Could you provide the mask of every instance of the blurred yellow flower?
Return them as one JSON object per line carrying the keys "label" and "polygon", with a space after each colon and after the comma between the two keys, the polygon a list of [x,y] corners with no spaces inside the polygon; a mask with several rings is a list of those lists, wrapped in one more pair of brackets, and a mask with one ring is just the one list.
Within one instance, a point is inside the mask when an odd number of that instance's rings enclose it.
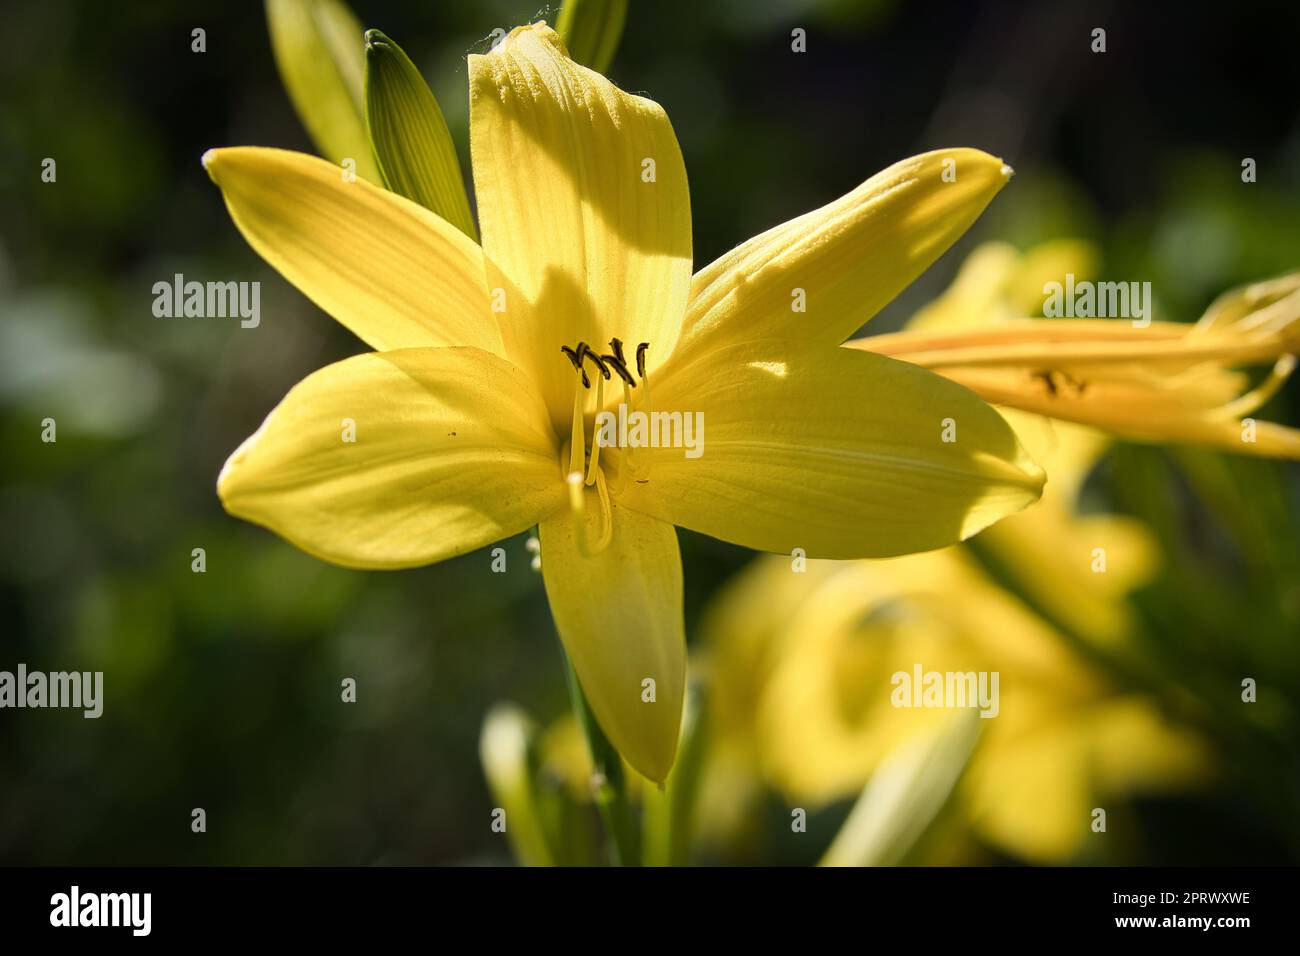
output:
{"label": "blurred yellow flower", "polygon": [[[1091,810],[1128,793],[1187,785],[1201,772],[1206,759],[1196,737],[1165,722],[1149,700],[1113,689],[1103,675],[1070,651],[1063,638],[985,575],[961,548],[885,561],[810,562],[805,573],[794,573],[789,560],[763,556],[747,570],[708,620],[706,631],[716,698],[754,701],[752,713],[734,707],[718,714],[718,738],[706,806],[739,801],[753,781],[764,780],[794,805],[816,806],[855,795],[900,746],[931,735],[953,714],[947,707],[897,707],[893,698],[899,673],[998,673],[996,715],[981,721],[982,738],[958,791],[961,806],[975,832],[991,843],[1030,861],[1059,861],[1079,854],[1090,834]],[[774,606],[763,598],[768,593],[782,593]]]}
{"label": "blurred yellow flower", "polygon": [[[693,276],[686,168],[663,109],[569,60],[559,36],[541,23],[515,30],[489,54],[469,57],[472,161],[482,246],[428,210],[308,156],[258,147],[211,150],[203,160],[249,244],[313,300],[377,350],[324,368],[300,382],[228,461],[217,483],[226,510],[272,529],[311,554],[355,568],[404,568],[463,554],[538,524],[544,581],[556,624],[599,725],[635,769],[660,782],[672,767],[681,719],[685,665],[681,566],[674,524],[752,548],[840,558],[901,554],[958,542],[1037,498],[1044,478],[1002,418],[971,393],[914,365],[838,346],[960,236],[1011,176],[1001,161],[973,149],[954,149],[901,161],[837,201],[748,241]],[[624,406],[696,415],[708,425],[707,451],[695,459],[675,447],[617,448],[601,457],[594,418],[615,406],[620,385]],[[940,422],[961,420],[962,441],[941,441]]]}

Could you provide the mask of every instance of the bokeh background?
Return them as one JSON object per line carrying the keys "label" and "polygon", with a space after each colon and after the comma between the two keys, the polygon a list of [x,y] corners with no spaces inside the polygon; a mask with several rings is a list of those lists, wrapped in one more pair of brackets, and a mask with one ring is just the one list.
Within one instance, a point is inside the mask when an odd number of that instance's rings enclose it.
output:
{"label": "bokeh background", "polygon": [[[0,711],[0,863],[417,864],[509,861],[509,847],[488,827],[492,802],[477,757],[480,724],[495,701],[515,700],[545,724],[569,708],[557,639],[522,537],[507,543],[509,573],[491,574],[486,551],[414,572],[366,573],[335,569],[222,512],[213,488],[222,461],[300,377],[363,347],[263,264],[238,235],[198,159],[209,146],[254,144],[313,150],[277,78],[261,3],[20,1],[5,4],[0,110],[0,668],[104,670],[106,711],[97,722],[72,711]],[[970,144],[1006,158],[1018,174],[968,236],[872,324],[893,330],[950,281],[966,252],[990,237],[1025,247],[1071,235],[1097,243],[1104,278],[1152,281],[1163,319],[1194,320],[1221,290],[1300,266],[1300,10],[1292,1],[1203,4],[720,2],[634,0],[611,78],[661,102],[674,123],[690,173],[697,267],[761,230],[836,198],[888,163],[924,149]],[[1165,554],[1161,575],[1135,595],[1144,661],[1179,694],[1234,697],[1241,676],[1260,680],[1256,708],[1218,705],[1202,730],[1218,764],[1207,785],[1134,803],[1139,839],[1110,841],[1106,863],[1276,863],[1300,861],[1300,476],[1297,465],[1120,443],[1086,482],[1088,506],[1143,519]],[[555,14],[530,3],[354,0],[359,19],[396,39],[421,68],[442,105],[467,167],[466,57],[493,31]],[[155,319],[151,286],[180,272],[188,278],[262,281],[262,325],[242,330],[235,319]],[[689,637],[711,598],[753,555],[682,531]],[[821,849],[790,838],[787,810],[769,794],[766,826],[749,827],[741,853],[714,848],[703,859],[811,863]],[[1292,384],[1261,417],[1300,424],[1300,390]],[[970,862],[1012,862],[1015,856],[964,837]],[[341,678],[358,679],[358,703],[339,704]],[[1092,27],[1107,28],[1108,52],[1089,52]],[[790,52],[792,28],[807,29],[808,53]],[[1242,158],[1258,160],[1258,183],[1241,183]],[[43,157],[57,158],[57,183],[39,181]],[[40,421],[57,419],[58,443],[41,443]],[[207,833],[190,832],[191,808],[207,810]],[[207,53],[190,52],[192,28],[207,29]],[[206,549],[207,573],[190,572],[194,547]]]}

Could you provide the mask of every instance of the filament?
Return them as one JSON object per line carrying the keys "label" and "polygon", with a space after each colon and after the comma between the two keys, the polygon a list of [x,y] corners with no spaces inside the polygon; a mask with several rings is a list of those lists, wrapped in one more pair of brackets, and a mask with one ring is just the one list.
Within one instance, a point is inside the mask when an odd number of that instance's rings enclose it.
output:
{"label": "filament", "polygon": [[[598,423],[594,421],[592,432],[592,443],[585,485],[590,486],[597,478],[600,453],[600,448]],[[597,394],[596,403],[597,417],[603,408],[604,398],[603,394],[604,388],[604,377],[597,379]]]}
{"label": "filament", "polygon": [[[645,361],[647,343],[643,343],[637,349],[637,358],[638,372],[641,377],[643,410],[648,423],[653,423],[652,410],[651,387]],[[648,450],[644,455],[637,455],[634,478],[639,481],[648,480],[651,454]]]}
{"label": "filament", "polygon": [[578,370],[579,378],[575,384],[573,414],[571,429],[569,475],[576,473],[581,477],[585,445],[584,430],[584,419],[585,391],[583,387],[583,380],[585,376],[579,360]]}

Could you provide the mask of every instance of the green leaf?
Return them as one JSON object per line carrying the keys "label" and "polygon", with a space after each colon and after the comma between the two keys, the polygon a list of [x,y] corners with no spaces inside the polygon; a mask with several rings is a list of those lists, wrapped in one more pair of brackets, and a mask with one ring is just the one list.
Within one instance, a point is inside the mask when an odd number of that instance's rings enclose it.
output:
{"label": "green leaf", "polygon": [[557,29],[574,60],[598,72],[605,73],[615,55],[624,27],[628,5],[627,0],[564,0],[557,22]]}
{"label": "green leaf", "polygon": [[382,180],[373,159],[366,131],[363,90],[365,63],[361,24],[341,0],[266,0],[267,19],[274,54],[281,77],[298,116],[323,156],[338,164],[353,159],[357,176],[376,184]]}
{"label": "green leaf", "polygon": [[439,105],[417,68],[397,44],[376,29],[365,33],[365,113],[370,141],[386,187],[428,208],[477,241],[456,149]]}

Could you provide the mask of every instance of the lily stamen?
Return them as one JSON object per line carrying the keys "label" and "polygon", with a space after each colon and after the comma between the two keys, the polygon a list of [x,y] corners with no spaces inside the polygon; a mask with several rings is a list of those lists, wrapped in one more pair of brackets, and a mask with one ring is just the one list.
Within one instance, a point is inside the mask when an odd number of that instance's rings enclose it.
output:
{"label": "lily stamen", "polygon": [[575,384],[570,442],[569,475],[577,474],[581,480],[585,446],[585,425],[584,420],[586,389],[589,385],[589,380],[579,364],[577,368],[579,379]]}
{"label": "lily stamen", "polygon": [[590,381],[583,367],[583,358],[588,346],[584,343],[580,342],[577,350],[572,349],[567,346],[561,346],[561,351],[569,358],[575,369],[579,374],[584,388],[590,388]]}
{"label": "lily stamen", "polygon": [[636,384],[635,380],[627,369],[626,364],[622,357],[616,354],[607,354],[602,356],[606,363],[613,367],[628,387],[635,388]]}
{"label": "lily stamen", "polygon": [[610,380],[611,374],[603,359],[585,343],[579,342],[579,352],[583,361],[589,359],[595,363],[600,371],[603,380]]}
{"label": "lily stamen", "polygon": [[[610,492],[600,461],[600,446],[597,426],[592,426],[591,445],[587,444],[585,421],[586,402],[583,392],[592,385],[584,367],[590,358],[602,375],[598,380],[595,408],[598,414],[604,405],[604,382],[612,380],[612,374],[616,372],[622,381],[624,406],[633,408],[632,394],[638,383],[628,367],[622,340],[616,337],[609,340],[611,353],[598,354],[584,341],[578,341],[576,348],[562,345],[561,350],[569,359],[580,379],[582,388],[575,387],[573,418],[569,447],[569,475],[580,474],[584,488],[597,484],[603,495],[608,496]],[[647,480],[637,449],[630,446],[619,450],[615,465],[618,473],[612,494],[622,494],[629,476],[642,483]],[[635,352],[636,370],[644,385],[642,409],[648,416],[651,407],[647,366],[649,342],[641,342]]]}
{"label": "lily stamen", "polygon": [[[617,480],[613,489],[613,494],[620,496],[626,487],[628,475],[632,467],[630,456],[633,449],[627,448],[619,448],[617,459],[618,465]],[[629,381],[630,375],[625,378],[623,385],[623,402],[626,407],[631,407],[631,388],[636,386]]]}
{"label": "lily stamen", "polygon": [[[642,411],[647,415],[647,420],[651,420],[652,409],[650,385],[646,361],[649,343],[644,341],[638,345],[636,353],[637,370],[643,386],[642,395]],[[648,480],[648,468],[642,469],[642,456],[638,454],[634,459],[629,461],[634,480],[641,482]]]}
{"label": "lily stamen", "polygon": [[[600,450],[600,443],[597,439],[597,428],[593,423],[592,441],[587,474],[585,483],[588,487],[593,483],[598,473]],[[609,378],[609,371],[602,365],[601,367],[605,374],[603,378],[597,380],[596,409],[598,413],[603,408],[604,398],[604,381]],[[595,353],[587,353],[591,356]]]}

